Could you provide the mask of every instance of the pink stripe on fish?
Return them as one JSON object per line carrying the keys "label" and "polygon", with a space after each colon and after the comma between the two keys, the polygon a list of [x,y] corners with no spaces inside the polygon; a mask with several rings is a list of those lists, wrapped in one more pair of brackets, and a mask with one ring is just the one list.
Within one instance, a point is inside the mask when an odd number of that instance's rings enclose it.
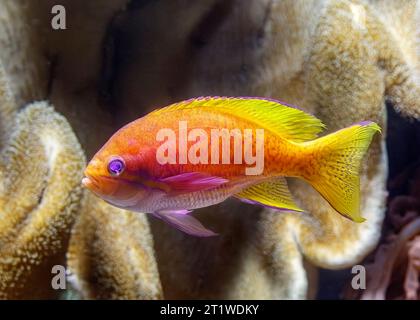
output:
{"label": "pink stripe on fish", "polygon": [[188,234],[193,236],[204,237],[208,237],[217,236],[218,234],[204,227],[197,219],[187,213],[191,212],[188,210],[162,210],[153,213],[154,216],[159,218],[163,220],[177,229],[182,231]]}
{"label": "pink stripe on fish", "polygon": [[160,182],[166,183],[168,185],[176,192],[184,193],[189,192],[202,191],[215,188],[219,186],[228,182],[229,180],[219,177],[215,176],[211,176],[196,172],[192,172],[188,173],[185,173],[160,179]]}

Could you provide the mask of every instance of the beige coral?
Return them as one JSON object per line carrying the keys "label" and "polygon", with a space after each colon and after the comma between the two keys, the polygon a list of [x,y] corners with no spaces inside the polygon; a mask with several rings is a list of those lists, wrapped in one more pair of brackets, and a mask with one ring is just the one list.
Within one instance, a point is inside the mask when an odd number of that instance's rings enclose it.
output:
{"label": "beige coral", "polygon": [[65,264],[65,254],[71,226],[78,211],[82,192],[80,185],[81,170],[85,164],[84,154],[74,134],[66,120],[55,112],[46,102],[38,102],[23,106],[28,102],[42,97],[46,90],[46,74],[41,71],[43,66],[39,40],[36,36],[35,25],[30,17],[31,12],[25,2],[15,1],[5,1],[0,4],[0,41],[2,48],[0,56],[0,112],[1,124],[0,135],[1,143],[0,186],[2,194],[0,200],[0,298],[56,298],[60,293],[51,288],[52,266],[56,264]]}
{"label": "beige coral", "polygon": [[81,297],[88,299],[155,299],[162,298],[162,291],[153,248],[150,244],[153,242],[148,223],[144,214],[139,214],[122,210],[107,204],[90,193],[85,200],[81,215],[74,228],[67,256],[68,260],[69,270],[72,274],[69,281],[78,291]]}
{"label": "beige coral", "polygon": [[12,98],[19,107],[31,101],[40,99],[44,97],[48,86],[48,62],[45,58],[42,48],[43,40],[39,32],[39,21],[37,17],[37,4],[33,1],[20,0],[16,1],[12,0],[4,0],[0,2],[0,45],[2,49],[0,52],[0,60],[4,63],[4,67],[8,80]]}
{"label": "beige coral", "polygon": [[[89,194],[82,200],[81,180],[85,163],[84,154],[67,121],[45,102],[32,103],[22,108],[23,104],[38,98],[49,97],[82,130],[80,124],[87,125],[99,136],[106,136],[106,130],[97,130],[92,122],[82,117],[75,118],[74,105],[81,109],[87,117],[99,114],[102,108],[95,103],[96,92],[80,93],[84,86],[95,87],[99,74],[100,61],[95,59],[100,54],[102,37],[97,37],[92,47],[85,49],[92,54],[92,59],[88,60],[82,74],[72,72],[81,69],[72,67],[73,55],[66,47],[77,51],[77,45],[83,46],[93,41],[89,37],[59,36],[49,28],[50,10],[55,1],[44,1],[35,5],[33,1],[7,1],[0,3],[1,10],[0,41],[5,49],[0,56],[0,62],[7,62],[6,68],[0,68],[0,102],[2,151],[0,184],[2,188],[0,230],[0,298],[48,298],[67,297],[61,291],[52,289],[52,266],[56,264],[67,266],[66,254],[73,223],[77,219],[69,252],[69,263],[73,272],[70,283],[81,289],[83,298],[157,298],[161,296],[160,285],[154,256],[152,240],[145,217],[113,208]],[[69,21],[82,28],[87,27],[93,31],[87,35],[105,32],[105,23],[114,15],[113,5],[120,9],[116,1],[99,11],[91,1],[90,10],[83,11],[78,19]],[[73,15],[85,1],[65,3]],[[97,289],[88,290],[93,275],[98,275]],[[75,80],[73,87],[61,85],[62,78]],[[80,134],[85,146],[87,137],[93,138],[91,133]],[[102,218],[107,221],[101,229],[96,226]],[[109,128],[109,122],[105,120],[96,124]],[[95,12],[98,18],[90,22],[89,17]],[[125,232],[130,227],[132,232]]]}
{"label": "beige coral", "polygon": [[54,112],[46,103],[40,102],[28,106],[17,115],[10,137],[2,148],[1,154],[0,241],[0,298],[39,298],[56,297],[58,293],[51,286],[51,267],[56,264],[64,264],[64,254],[73,221],[79,208],[81,171],[85,163],[84,155],[71,129],[65,119]]}
{"label": "beige coral", "polygon": [[4,68],[2,63],[0,63],[0,140],[1,142],[0,147],[3,147],[7,140],[13,124],[13,120],[18,108],[14,100],[12,95]]}

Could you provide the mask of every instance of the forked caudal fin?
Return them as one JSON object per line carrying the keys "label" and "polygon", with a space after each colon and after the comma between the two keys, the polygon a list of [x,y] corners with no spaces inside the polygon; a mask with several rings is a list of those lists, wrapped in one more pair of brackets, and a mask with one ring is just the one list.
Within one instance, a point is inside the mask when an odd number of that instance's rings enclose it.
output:
{"label": "forked caudal fin", "polygon": [[330,204],[334,209],[344,216],[356,222],[362,222],[366,220],[360,214],[360,186],[359,177],[361,162],[372,140],[374,134],[379,131],[380,133],[380,128],[376,123],[368,121],[364,121],[320,138],[309,142],[303,142],[313,147],[313,153],[316,158],[312,175],[304,177]]}

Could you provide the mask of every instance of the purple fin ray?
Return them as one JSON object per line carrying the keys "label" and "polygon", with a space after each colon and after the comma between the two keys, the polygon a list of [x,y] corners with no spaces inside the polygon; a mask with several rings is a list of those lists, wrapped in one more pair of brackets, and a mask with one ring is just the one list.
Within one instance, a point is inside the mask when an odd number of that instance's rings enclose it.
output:
{"label": "purple fin ray", "polygon": [[186,233],[193,236],[204,237],[208,237],[217,236],[217,234],[203,226],[200,221],[188,214],[192,211],[186,210],[161,210],[153,213],[154,216],[159,218],[177,229]]}
{"label": "purple fin ray", "polygon": [[368,120],[364,120],[366,121],[362,121],[355,124],[357,124],[361,126],[366,126],[372,124],[373,122]]}
{"label": "purple fin ray", "polygon": [[190,192],[201,191],[210,189],[215,188],[223,184],[228,182],[228,180],[220,177],[207,175],[197,172],[192,172],[188,173],[183,173],[178,175],[172,176],[165,178],[159,180],[165,183],[170,186],[173,192],[180,193],[186,193]]}

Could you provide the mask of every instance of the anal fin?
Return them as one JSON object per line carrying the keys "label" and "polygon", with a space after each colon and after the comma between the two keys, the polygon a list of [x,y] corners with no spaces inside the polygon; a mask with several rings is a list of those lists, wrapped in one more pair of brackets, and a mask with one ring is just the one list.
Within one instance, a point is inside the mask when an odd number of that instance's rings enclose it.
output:
{"label": "anal fin", "polygon": [[235,195],[234,196],[245,202],[249,203],[262,205],[270,208],[279,210],[303,212],[304,210],[300,208],[296,205],[288,188],[286,178],[281,177],[254,185],[243,190]]}

